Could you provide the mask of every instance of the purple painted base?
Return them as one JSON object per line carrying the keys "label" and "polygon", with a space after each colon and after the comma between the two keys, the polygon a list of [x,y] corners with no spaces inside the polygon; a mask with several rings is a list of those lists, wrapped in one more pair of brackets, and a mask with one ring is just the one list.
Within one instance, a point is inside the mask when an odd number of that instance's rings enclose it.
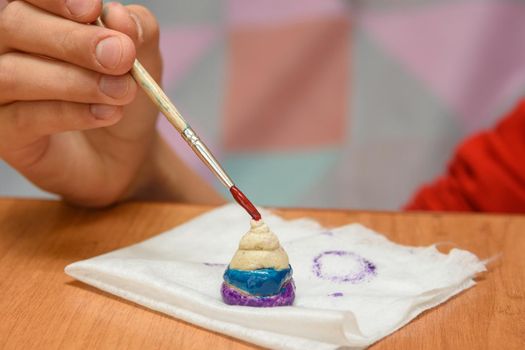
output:
{"label": "purple painted base", "polygon": [[222,284],[221,291],[222,297],[225,303],[231,305],[236,305],[258,307],[271,307],[292,305],[295,298],[295,286],[292,278],[291,280],[285,283],[279,294],[265,297],[248,295],[240,292],[237,289],[233,288],[225,283]]}

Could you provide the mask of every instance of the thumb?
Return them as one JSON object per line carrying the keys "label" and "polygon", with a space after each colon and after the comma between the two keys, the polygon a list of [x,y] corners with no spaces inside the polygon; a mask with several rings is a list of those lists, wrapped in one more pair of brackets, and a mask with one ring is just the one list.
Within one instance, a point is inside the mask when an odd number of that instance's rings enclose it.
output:
{"label": "thumb", "polygon": [[123,33],[129,36],[135,44],[137,52],[137,57],[155,79],[159,81],[161,76],[162,64],[159,46],[159,28],[158,23],[154,15],[145,7],[138,5],[134,5],[124,6],[117,2],[105,4],[102,14],[102,19],[106,27]]}

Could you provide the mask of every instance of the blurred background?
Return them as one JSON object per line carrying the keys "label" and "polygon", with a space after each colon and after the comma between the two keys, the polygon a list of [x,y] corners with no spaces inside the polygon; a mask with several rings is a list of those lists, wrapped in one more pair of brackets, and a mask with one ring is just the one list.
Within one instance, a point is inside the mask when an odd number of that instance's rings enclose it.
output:
{"label": "blurred background", "polygon": [[[161,25],[161,43],[164,60],[163,86],[186,118],[215,152],[239,187],[259,205],[369,209],[399,209],[419,187],[444,171],[455,147],[465,137],[491,125],[517,102],[525,88],[525,2],[514,0],[364,0],[360,1],[320,0],[214,0],[189,1],[157,0],[134,2],[144,4],[156,14]],[[50,197],[34,187],[0,160],[0,196]],[[164,119],[159,118],[159,129],[177,152],[204,177],[221,190],[220,185],[199,162]]]}

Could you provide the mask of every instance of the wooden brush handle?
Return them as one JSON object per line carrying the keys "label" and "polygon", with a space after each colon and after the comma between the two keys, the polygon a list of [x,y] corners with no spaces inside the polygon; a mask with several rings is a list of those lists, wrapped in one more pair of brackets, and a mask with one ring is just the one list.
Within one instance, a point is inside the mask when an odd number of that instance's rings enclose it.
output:
{"label": "wooden brush handle", "polygon": [[[136,58],[130,72],[135,80],[169,121],[177,130],[193,151],[214,174],[227,189],[234,187],[234,183],[224,170],[208,148],[187,123],[180,113],[161,88]],[[96,21],[97,26],[105,27],[101,19],[99,17]]]}
{"label": "wooden brush handle", "polygon": [[131,72],[132,76],[150,98],[158,107],[172,125],[181,133],[189,126],[180,113],[161,88],[141,64],[138,60],[135,60]]}

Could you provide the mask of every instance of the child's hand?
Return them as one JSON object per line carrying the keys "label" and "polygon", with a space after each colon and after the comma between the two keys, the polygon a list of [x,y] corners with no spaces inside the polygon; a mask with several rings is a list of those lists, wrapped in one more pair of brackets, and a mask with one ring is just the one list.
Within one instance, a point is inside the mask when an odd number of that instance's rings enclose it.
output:
{"label": "child's hand", "polygon": [[130,196],[139,181],[139,173],[143,173],[145,161],[158,141],[155,126],[157,110],[127,72],[131,69],[134,59],[138,58],[158,82],[161,74],[161,61],[158,45],[158,26],[153,15],[141,6],[123,6],[115,2],[105,7],[103,19],[108,29],[85,24],[94,21],[102,12],[101,0],[29,0],[10,2],[0,13],[0,156],[39,187],[62,196],[67,200],[84,205],[103,206]]}

